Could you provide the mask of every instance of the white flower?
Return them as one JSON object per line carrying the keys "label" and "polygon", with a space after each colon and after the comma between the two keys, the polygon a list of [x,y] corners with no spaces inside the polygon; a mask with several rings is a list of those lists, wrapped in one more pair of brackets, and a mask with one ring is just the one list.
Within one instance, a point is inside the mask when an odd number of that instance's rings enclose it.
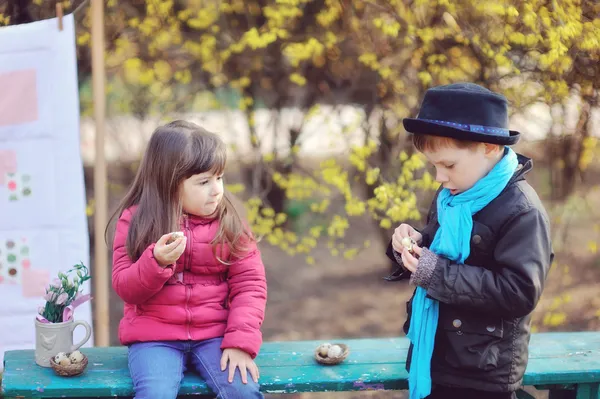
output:
{"label": "white flower", "polygon": [[47,292],[45,296],[44,297],[45,300],[49,302],[51,301],[54,296],[54,293],[52,292]]}
{"label": "white flower", "polygon": [[62,284],[62,281],[60,279],[56,278],[52,281],[51,287],[58,289],[61,288]]}
{"label": "white flower", "polygon": [[56,302],[57,305],[61,305],[65,303],[68,299],[68,294],[63,292],[63,293],[60,294],[57,299]]}

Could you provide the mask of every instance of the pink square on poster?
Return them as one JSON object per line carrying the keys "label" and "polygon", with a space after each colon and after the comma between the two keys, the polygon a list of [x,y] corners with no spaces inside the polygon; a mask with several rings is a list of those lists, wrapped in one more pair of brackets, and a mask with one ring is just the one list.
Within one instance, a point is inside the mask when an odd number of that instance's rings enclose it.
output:
{"label": "pink square on poster", "polygon": [[23,297],[43,297],[45,294],[45,290],[48,285],[50,281],[50,274],[49,270],[37,270],[29,268],[25,268],[21,270],[21,275],[22,293]]}
{"label": "pink square on poster", "polygon": [[38,103],[36,73],[35,69],[27,69],[0,73],[0,126],[6,126],[36,121],[38,118]]}
{"label": "pink square on poster", "polygon": [[17,163],[16,152],[12,150],[0,150],[0,185],[5,185],[5,180],[6,174],[13,173],[17,172]]}

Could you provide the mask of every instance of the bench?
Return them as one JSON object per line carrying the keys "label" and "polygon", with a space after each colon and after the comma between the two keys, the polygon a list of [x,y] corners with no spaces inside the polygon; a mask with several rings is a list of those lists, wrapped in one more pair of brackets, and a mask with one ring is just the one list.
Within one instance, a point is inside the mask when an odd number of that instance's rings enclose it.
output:
{"label": "bench", "polygon": [[[257,361],[261,371],[261,390],[266,393],[279,393],[378,390],[407,390],[407,373],[404,368],[409,342],[405,337],[343,340],[352,351],[344,363],[334,366],[323,366],[314,361],[313,352],[321,341],[268,342],[263,345]],[[35,363],[33,350],[10,351],[5,353],[5,368],[2,384],[4,398],[105,398],[112,397],[127,398],[133,396],[133,389],[127,366],[127,352],[125,347],[82,349],[89,359],[89,364],[84,374],[68,378],[56,376],[51,369],[38,367]],[[539,333],[532,336],[530,347],[530,360],[524,381],[525,385],[551,391],[550,398],[600,399],[600,332],[576,332],[572,333]],[[202,397],[209,392],[204,382],[195,373],[187,373],[183,380],[180,393],[182,397]],[[533,398],[524,391],[519,391],[519,398]]]}

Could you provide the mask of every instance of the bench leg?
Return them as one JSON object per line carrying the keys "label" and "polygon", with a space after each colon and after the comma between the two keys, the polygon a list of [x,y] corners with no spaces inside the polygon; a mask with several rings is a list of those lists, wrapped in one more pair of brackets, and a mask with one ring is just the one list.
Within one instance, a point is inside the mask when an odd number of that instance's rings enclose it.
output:
{"label": "bench leg", "polygon": [[576,399],[576,391],[573,389],[550,389],[549,392],[549,399]]}
{"label": "bench leg", "polygon": [[535,399],[534,397],[524,390],[522,389],[521,389],[516,392],[517,399]]}
{"label": "bench leg", "polygon": [[549,399],[600,399],[600,392],[598,383],[594,383],[590,384],[577,384],[574,389],[550,389]]}
{"label": "bench leg", "polygon": [[599,384],[578,384],[576,388],[577,394],[576,399],[596,399],[600,398],[599,388]]}

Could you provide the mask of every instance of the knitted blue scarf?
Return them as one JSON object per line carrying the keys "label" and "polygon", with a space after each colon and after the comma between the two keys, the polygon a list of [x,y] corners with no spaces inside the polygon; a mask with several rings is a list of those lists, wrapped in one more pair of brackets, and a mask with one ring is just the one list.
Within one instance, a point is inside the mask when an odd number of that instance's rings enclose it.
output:
{"label": "knitted blue scarf", "polygon": [[[440,226],[430,247],[431,251],[459,264],[463,264],[470,254],[470,238],[473,225],[472,215],[476,213],[486,206],[501,193],[513,175],[518,165],[517,156],[513,150],[506,147],[504,156],[486,176],[481,179],[470,189],[453,197],[448,189],[443,189],[439,194],[437,200],[438,219]],[[413,300],[410,326],[408,336],[413,345],[409,378],[410,399],[423,399],[431,393],[431,361],[434,345],[434,341],[438,322],[439,304],[437,300],[426,297],[426,289],[417,286]]]}

